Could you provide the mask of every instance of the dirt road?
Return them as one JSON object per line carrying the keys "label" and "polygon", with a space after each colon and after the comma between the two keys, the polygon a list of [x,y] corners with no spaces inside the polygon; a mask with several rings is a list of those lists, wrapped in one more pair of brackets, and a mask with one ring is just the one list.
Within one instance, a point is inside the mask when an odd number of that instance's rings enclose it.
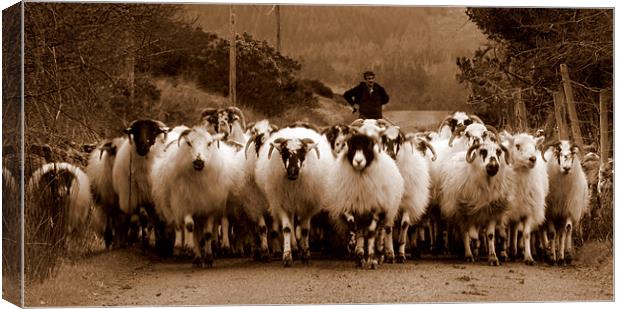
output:
{"label": "dirt road", "polygon": [[57,277],[45,283],[28,286],[25,303],[30,306],[51,306],[178,305],[351,303],[390,303],[488,301],[528,301],[613,300],[613,262],[609,253],[604,255],[595,247],[569,267],[554,267],[543,265],[530,267],[520,263],[506,263],[499,267],[488,266],[483,262],[469,264],[453,259],[428,259],[409,261],[405,264],[383,264],[376,270],[357,270],[352,261],[315,259],[307,266],[297,262],[290,268],[284,268],[280,262],[259,263],[247,258],[217,260],[214,269],[194,269],[189,260],[163,260],[145,257],[135,250],[105,252],[84,259],[72,265],[64,265]]}

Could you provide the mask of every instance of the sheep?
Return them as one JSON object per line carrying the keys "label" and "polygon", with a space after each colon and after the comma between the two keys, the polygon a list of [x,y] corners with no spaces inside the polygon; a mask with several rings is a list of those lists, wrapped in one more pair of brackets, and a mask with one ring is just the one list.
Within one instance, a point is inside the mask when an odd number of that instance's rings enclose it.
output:
{"label": "sheep", "polygon": [[63,212],[55,207],[68,207],[64,211],[65,217],[59,218],[64,224],[67,235],[72,236],[76,236],[88,226],[92,203],[90,188],[90,181],[88,177],[80,168],[65,162],[59,163],[47,163],[35,171],[29,180],[27,188],[27,196],[34,200],[41,207],[54,207],[54,209],[50,210],[50,224],[55,224],[53,221],[54,216]]}
{"label": "sheep", "polygon": [[[129,138],[124,141],[117,153],[112,172],[113,188],[119,198],[120,210],[130,216],[139,213],[142,232],[142,240],[143,250],[147,249],[148,245],[147,226],[149,217],[155,217],[149,174],[153,161],[165,147],[165,141],[169,128],[159,121],[147,119],[134,121],[123,131]],[[166,247],[165,235],[159,235],[156,240],[157,247],[162,250]],[[155,232],[159,234],[160,230]]]}
{"label": "sheep", "polygon": [[124,245],[127,230],[123,225],[125,221],[122,214],[119,209],[118,196],[114,190],[113,185],[112,171],[117,152],[123,141],[122,136],[111,140],[106,140],[91,152],[86,169],[91,185],[91,191],[95,205],[100,212],[105,223],[104,236],[104,242],[107,249],[111,246],[113,239],[113,235],[116,235],[117,241],[117,245]]}
{"label": "sheep", "polygon": [[237,165],[233,159],[237,151],[233,148],[220,141],[224,138],[224,134],[211,135],[204,128],[196,127],[183,131],[177,140],[176,145],[168,149],[164,157],[156,161],[151,172],[152,190],[157,206],[168,221],[180,226],[185,226],[188,230],[193,232],[193,245],[194,253],[193,266],[198,267],[211,267],[215,264],[211,245],[213,240],[215,220],[223,214],[227,198],[231,189],[243,175],[242,167]]}
{"label": "sheep", "polygon": [[[567,140],[559,140],[547,144],[544,148],[544,156],[547,160],[547,169],[549,177],[549,193],[546,200],[547,206],[545,214],[546,220],[546,229],[543,233],[543,244],[548,249],[548,242],[551,241],[551,263],[563,265],[572,261],[572,229],[578,225],[582,215],[588,210],[589,192],[586,176],[581,165],[579,156],[580,147]],[[556,243],[559,244],[559,259],[556,253]],[[556,231],[560,233],[559,240],[556,236]],[[546,232],[550,233],[547,238]]]}
{"label": "sheep", "polygon": [[[407,242],[407,234],[409,226],[419,223],[421,218],[426,212],[430,198],[430,179],[428,163],[423,154],[424,150],[419,152],[419,147],[425,148],[428,147],[434,153],[433,147],[424,140],[416,139],[415,135],[409,135],[408,139],[400,130],[399,126],[391,126],[381,133],[382,145],[383,149],[396,163],[404,181],[404,193],[399,208],[399,212],[401,215],[401,220],[399,226],[399,236],[398,241],[399,247],[396,261],[403,264],[405,260],[405,246]],[[391,234],[387,233],[388,237],[386,242],[390,247],[391,243]],[[393,256],[387,256],[387,262],[393,261]],[[416,142],[422,145],[418,146]]]}
{"label": "sheep", "polygon": [[[301,258],[303,263],[308,263],[310,255],[309,244],[310,221],[313,216],[320,212],[324,205],[324,200],[326,189],[325,177],[334,158],[325,154],[329,152],[329,146],[327,142],[317,131],[303,127],[294,127],[292,128],[284,128],[272,134],[268,140],[269,147],[261,147],[256,164],[255,175],[256,182],[264,193],[269,204],[269,210],[273,218],[281,224],[283,235],[283,263],[285,267],[292,266],[292,256],[291,247],[294,237],[294,226],[295,218],[299,219],[301,230]],[[280,156],[272,156],[274,150],[280,153]]]}
{"label": "sheep", "polygon": [[488,140],[481,143],[475,143],[466,151],[459,152],[444,161],[439,171],[440,175],[440,208],[442,216],[457,227],[462,237],[465,249],[465,260],[473,262],[475,259],[470,246],[470,239],[477,241],[479,227],[486,227],[486,232],[489,245],[488,252],[488,261],[490,265],[500,265],[496,254],[494,242],[495,227],[500,221],[507,207],[508,192],[513,185],[510,178],[511,169],[506,168],[509,161],[509,152],[504,145]]}
{"label": "sheep", "polygon": [[[345,150],[340,153],[329,172],[327,178],[329,202],[327,208],[332,220],[346,220],[350,229],[354,230],[357,239],[355,250],[358,267],[369,266],[372,270],[377,267],[378,261],[375,255],[375,237],[379,226],[393,221],[398,212],[404,191],[404,180],[394,160],[377,146],[378,140],[352,128],[352,135],[347,139]],[[393,248],[387,243],[387,256],[393,256]],[[381,251],[381,243],[376,246]],[[365,250],[364,245],[365,239],[367,245]],[[365,252],[368,257],[365,261]],[[379,236],[378,242],[382,241]]]}
{"label": "sheep", "polygon": [[440,124],[438,131],[439,135],[441,139],[448,139],[454,132],[457,128],[467,126],[471,124],[476,122],[482,124],[484,124],[480,118],[475,115],[459,111],[457,111],[450,115],[446,116]]}
{"label": "sheep", "polygon": [[[529,265],[534,265],[534,260],[531,253],[531,233],[544,223],[546,206],[545,199],[549,191],[549,183],[546,165],[539,150],[544,140],[544,136],[535,138],[529,134],[523,133],[512,135],[503,131],[502,139],[510,153],[512,174],[514,184],[511,188],[508,209],[504,216],[502,225],[507,227],[512,226],[511,232],[511,245],[513,256],[517,251],[517,231],[520,226],[523,231],[524,251],[524,264]],[[507,255],[503,249],[502,256]]]}
{"label": "sheep", "polygon": [[330,145],[332,152],[333,156],[336,157],[338,153],[342,151],[345,145],[345,141],[350,133],[350,127],[342,124],[337,124],[339,125],[334,125],[326,128],[321,131],[321,134],[325,136]]}
{"label": "sheep", "polygon": [[351,123],[351,127],[357,128],[360,132],[368,136],[378,139],[382,131],[389,126],[393,124],[384,119],[358,119]]}

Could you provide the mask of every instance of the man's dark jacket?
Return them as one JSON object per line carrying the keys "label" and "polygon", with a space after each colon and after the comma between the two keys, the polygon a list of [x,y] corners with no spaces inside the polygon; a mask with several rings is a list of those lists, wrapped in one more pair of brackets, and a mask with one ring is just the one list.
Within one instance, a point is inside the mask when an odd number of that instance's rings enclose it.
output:
{"label": "man's dark jacket", "polygon": [[359,108],[360,118],[367,119],[382,119],[382,105],[388,103],[389,97],[383,87],[376,83],[373,86],[373,91],[371,94],[368,87],[365,82],[361,82],[360,84],[353,88],[346,91],[343,96],[350,105],[358,104]]}

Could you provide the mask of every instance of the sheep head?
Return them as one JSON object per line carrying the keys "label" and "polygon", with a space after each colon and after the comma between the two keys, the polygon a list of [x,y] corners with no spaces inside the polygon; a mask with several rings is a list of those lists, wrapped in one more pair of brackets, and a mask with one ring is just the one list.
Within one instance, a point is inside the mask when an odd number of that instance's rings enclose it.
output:
{"label": "sheep head", "polygon": [[405,142],[405,135],[403,134],[398,126],[390,126],[383,131],[380,136],[381,140],[381,146],[386,153],[395,160],[399,152],[403,143]]}
{"label": "sheep head", "polygon": [[329,143],[332,150],[332,154],[336,157],[338,153],[339,153],[344,149],[346,142],[351,130],[349,126],[343,125],[333,125],[321,131],[321,134],[325,136]]}
{"label": "sheep head", "polygon": [[109,156],[113,156],[112,157],[116,155],[117,147],[114,143],[113,141],[107,141],[100,147],[99,158],[100,161],[104,152],[107,152]]}
{"label": "sheep head", "polygon": [[214,145],[218,148],[220,147],[220,141],[226,136],[222,133],[214,135],[210,135],[208,132],[201,128],[185,129],[179,136],[177,141],[180,152],[188,154],[192,164],[193,169],[197,171],[202,171],[205,166],[205,162],[208,160]]}
{"label": "sheep head", "polygon": [[202,126],[206,128],[211,134],[223,133],[227,136],[230,134],[229,113],[226,109],[206,108],[208,109],[204,109],[201,115],[201,120]]}
{"label": "sheep head", "polygon": [[503,141],[507,146],[510,152],[512,165],[516,168],[522,167],[531,169],[535,167],[537,159],[537,154],[538,150],[544,141],[544,136],[536,137],[537,138],[525,133],[516,134],[514,136],[506,132],[502,132],[501,136]]}
{"label": "sheep head", "polygon": [[437,159],[437,156],[434,148],[425,137],[425,133],[411,133],[407,134],[405,138],[407,142],[410,142],[412,146],[412,152],[414,147],[424,155],[426,155],[426,150],[430,150],[432,154],[431,160],[434,161]]}
{"label": "sheep head", "polygon": [[250,128],[248,133],[251,135],[247,142],[245,146],[245,157],[247,161],[247,151],[250,145],[254,142],[255,148],[255,152],[258,159],[260,149],[265,142],[269,138],[270,134],[278,130],[278,127],[272,124],[269,124],[268,120],[264,119],[255,123],[251,123],[249,126]]}
{"label": "sheep head", "polygon": [[[561,140],[546,144],[543,148],[545,152],[550,148],[554,149],[553,150],[553,155],[556,160],[560,168],[560,171],[564,174],[568,174],[572,169],[575,163],[575,158],[577,158],[581,151],[581,149],[579,146],[568,140]],[[544,158],[544,152],[543,155]]]}
{"label": "sheep head", "polygon": [[[469,148],[466,154],[466,161],[472,165],[475,161],[480,167],[485,169],[488,176],[494,176],[498,173],[500,166],[500,158],[503,153],[504,157],[504,161],[508,164],[510,159],[508,149],[503,145],[488,141],[481,143],[476,143]],[[475,159],[479,154],[479,160]]]}
{"label": "sheep head", "polygon": [[145,120],[137,120],[132,122],[128,128],[124,129],[124,133],[129,136],[130,140],[134,142],[138,155],[142,156],[146,156],[156,141],[159,135],[163,134],[165,139],[167,134],[170,129],[163,123],[160,121],[147,119]]}
{"label": "sheep head", "polygon": [[347,141],[347,150],[346,157],[354,169],[361,172],[367,168],[374,161],[375,157],[374,147],[378,142],[373,138],[357,131],[355,131]]}
{"label": "sheep head", "polygon": [[287,178],[290,180],[295,180],[298,178],[307,154],[312,150],[315,150],[318,159],[320,159],[320,153],[317,147],[318,145],[315,141],[309,138],[301,138],[303,139],[293,138],[286,139],[280,137],[271,142],[268,154],[268,158],[270,161],[274,148],[280,152],[283,163],[287,173]]}

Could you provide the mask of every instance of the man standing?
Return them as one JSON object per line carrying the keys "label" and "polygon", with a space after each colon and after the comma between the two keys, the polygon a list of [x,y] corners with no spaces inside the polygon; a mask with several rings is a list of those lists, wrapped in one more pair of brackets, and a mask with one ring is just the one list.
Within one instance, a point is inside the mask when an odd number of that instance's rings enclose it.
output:
{"label": "man standing", "polygon": [[360,118],[365,119],[382,119],[382,113],[383,105],[388,103],[389,97],[384,88],[377,83],[375,83],[375,74],[371,71],[367,71],[363,73],[364,81],[355,87],[346,91],[343,95],[346,101],[353,106],[353,112],[359,111]]}

